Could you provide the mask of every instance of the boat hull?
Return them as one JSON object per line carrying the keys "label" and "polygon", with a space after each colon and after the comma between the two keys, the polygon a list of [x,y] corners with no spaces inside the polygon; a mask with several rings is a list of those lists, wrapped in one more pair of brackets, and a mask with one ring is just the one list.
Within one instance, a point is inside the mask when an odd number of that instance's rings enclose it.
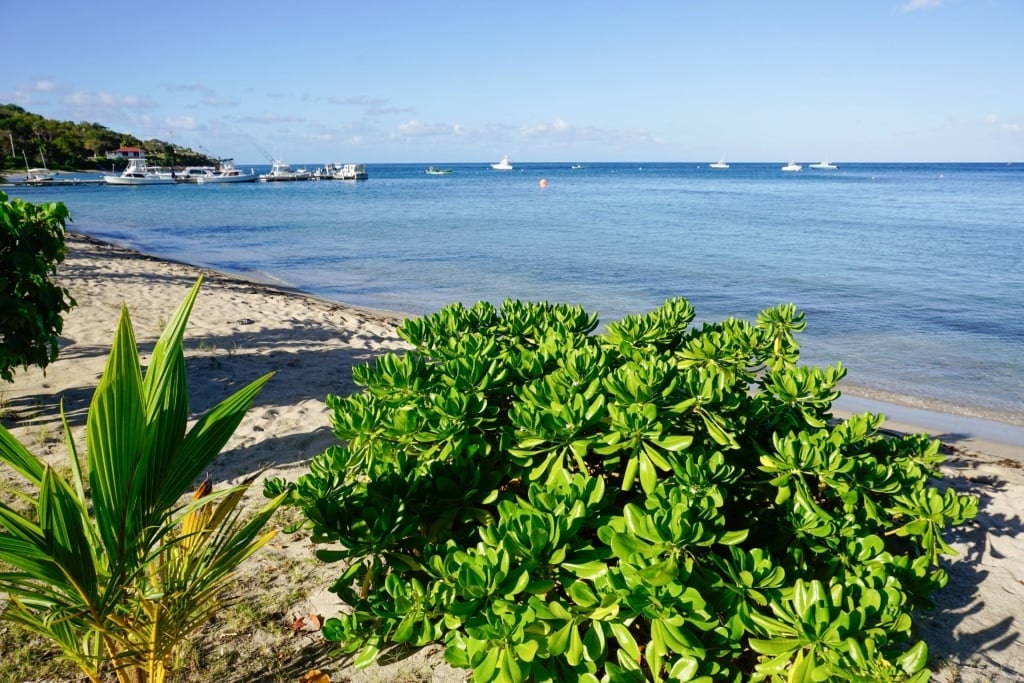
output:
{"label": "boat hull", "polygon": [[228,184],[254,182],[258,179],[258,176],[251,174],[242,174],[238,175],[218,176],[216,175],[199,177],[196,182],[199,184]]}
{"label": "boat hull", "polygon": [[107,184],[111,185],[126,186],[159,185],[173,185],[177,183],[173,178],[157,177],[135,177],[113,176],[108,175],[103,177],[103,181]]}
{"label": "boat hull", "polygon": [[311,180],[312,174],[305,174],[295,173],[293,174],[262,175],[257,178],[261,182],[280,182],[303,181]]}

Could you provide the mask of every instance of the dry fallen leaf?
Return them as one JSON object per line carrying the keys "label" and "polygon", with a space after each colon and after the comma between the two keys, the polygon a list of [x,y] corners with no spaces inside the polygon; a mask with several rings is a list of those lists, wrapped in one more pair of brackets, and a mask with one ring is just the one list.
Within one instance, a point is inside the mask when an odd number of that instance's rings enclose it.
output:
{"label": "dry fallen leaf", "polygon": [[311,627],[315,630],[319,631],[322,626],[322,620],[320,616],[314,613],[310,613],[308,618],[308,622]]}
{"label": "dry fallen leaf", "polygon": [[299,679],[299,683],[330,683],[330,679],[328,675],[317,669],[308,672]]}

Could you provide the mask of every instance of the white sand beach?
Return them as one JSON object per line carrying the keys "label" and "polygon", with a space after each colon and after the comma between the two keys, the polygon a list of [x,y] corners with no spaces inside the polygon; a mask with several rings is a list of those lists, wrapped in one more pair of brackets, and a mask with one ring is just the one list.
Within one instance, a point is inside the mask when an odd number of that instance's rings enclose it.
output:
{"label": "white sand beach", "polygon": [[[352,392],[351,368],[384,352],[406,348],[394,331],[403,316],[353,307],[154,258],[75,234],[69,235],[69,254],[57,277],[79,304],[66,316],[59,359],[46,370],[19,371],[13,384],[0,386],[3,421],[28,448],[57,464],[66,458],[58,411],[62,400],[76,438],[84,443],[85,418],[90,398],[102,371],[122,302],[128,304],[139,345],[148,353],[164,325],[201,272],[205,278],[186,336],[192,408],[200,412],[268,370],[276,372],[209,475],[216,487],[264,467],[268,477],[297,478],[312,458],[334,442],[324,401],[326,395]],[[929,644],[936,681],[1016,681],[1024,677],[1024,477],[1024,443],[988,444],[983,440],[953,441],[943,470],[950,485],[981,498],[981,512],[974,522],[950,535],[960,556],[949,561],[950,585],[937,596],[938,610],[921,618],[922,634]],[[464,681],[467,674],[446,668],[436,647],[383,669],[357,673],[327,655],[307,615],[330,616],[337,607],[326,589],[338,569],[317,565],[306,536],[281,534],[243,570],[249,590],[281,595],[282,603],[262,613],[267,622],[238,629],[226,621],[209,630],[200,649],[204,662],[226,659],[240,681],[261,680],[258,671],[280,670],[284,680],[296,680],[307,670],[320,667],[334,681],[405,680]],[[888,427],[919,432],[919,425],[897,422]],[[0,473],[0,486],[11,477],[7,471]],[[254,487],[251,496],[260,503],[260,491]],[[0,629],[0,654],[5,633]]]}

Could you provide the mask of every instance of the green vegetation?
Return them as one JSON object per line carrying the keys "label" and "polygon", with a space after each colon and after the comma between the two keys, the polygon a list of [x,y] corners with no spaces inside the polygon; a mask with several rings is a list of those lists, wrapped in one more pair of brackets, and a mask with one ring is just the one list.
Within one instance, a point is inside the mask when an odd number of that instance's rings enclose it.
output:
{"label": "green vegetation", "polygon": [[208,481],[200,485],[189,503],[180,500],[220,451],[271,374],[264,375],[201,416],[191,430],[182,339],[201,281],[191,291],[154,347],[148,371],[143,375],[127,308],[123,307],[110,355],[87,417],[87,478],[83,474],[70,429],[65,420],[70,470],[66,477],[33,455],[0,425],[0,460],[22,476],[30,487],[21,497],[24,510],[0,503],[0,591],[8,597],[0,617],[55,644],[61,654],[95,683],[111,670],[120,681],[162,681],[175,666],[189,635],[206,625],[220,609],[224,588],[232,582],[236,567],[275,535],[262,529],[283,499],[272,500],[246,522],[238,507],[252,480],[214,494]]}
{"label": "green vegetation", "polygon": [[927,681],[927,646],[912,637],[912,614],[949,580],[938,559],[952,551],[940,534],[977,514],[977,500],[935,487],[940,444],[923,436],[891,438],[878,432],[884,418],[868,413],[837,422],[830,411],[845,369],[801,367],[795,334],[806,327],[792,304],[763,311],[754,325],[733,319],[691,327],[695,312],[685,299],[672,299],[650,314],[627,317],[596,335],[597,319],[578,307],[508,301],[502,307],[453,305],[434,315],[404,322],[398,333],[415,349],[353,370],[362,392],[328,399],[339,444],[316,458],[298,482],[269,481],[264,491],[302,509],[323,561],[344,563],[333,589],[352,609],[325,622],[323,633],[366,666],[388,648],[442,642],[450,664],[472,670],[475,681]]}
{"label": "green vegetation", "polygon": [[75,304],[68,291],[52,282],[51,277],[65,257],[65,221],[70,220],[68,211],[62,202],[37,205],[18,199],[10,200],[0,191],[0,380],[12,381],[14,368],[35,365],[44,368],[57,357],[59,336],[63,326],[62,314],[68,312]]}
{"label": "green vegetation", "polygon": [[126,162],[116,162],[105,158],[105,154],[123,146],[133,146],[143,148],[151,163],[163,165],[214,165],[216,160],[208,156],[177,145],[156,139],[143,141],[131,135],[112,131],[97,123],[58,121],[45,118],[12,104],[0,105],[0,171],[7,170],[14,172],[23,171],[27,162],[30,167],[47,167],[54,170],[110,169],[112,164],[123,167]]}

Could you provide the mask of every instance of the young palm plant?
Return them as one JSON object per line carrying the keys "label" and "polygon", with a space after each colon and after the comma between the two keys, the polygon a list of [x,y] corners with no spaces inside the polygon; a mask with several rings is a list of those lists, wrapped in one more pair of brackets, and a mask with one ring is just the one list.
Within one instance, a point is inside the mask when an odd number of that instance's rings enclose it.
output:
{"label": "young palm plant", "polygon": [[111,668],[121,682],[163,682],[186,636],[208,621],[238,566],[275,535],[262,530],[282,499],[274,499],[246,520],[238,507],[252,480],[213,494],[208,482],[201,484],[190,500],[182,498],[227,442],[272,372],[264,375],[211,409],[188,430],[189,412],[183,344],[184,329],[202,282],[200,277],[159,339],[144,377],[128,310],[123,307],[107,365],[89,408],[86,433],[88,490],[66,417],[64,421],[71,474],[66,478],[35,456],[0,425],[0,459],[25,478],[29,489],[18,494],[29,506],[24,514],[0,502],[0,590],[8,599],[2,616],[56,643],[62,653],[96,683]]}

